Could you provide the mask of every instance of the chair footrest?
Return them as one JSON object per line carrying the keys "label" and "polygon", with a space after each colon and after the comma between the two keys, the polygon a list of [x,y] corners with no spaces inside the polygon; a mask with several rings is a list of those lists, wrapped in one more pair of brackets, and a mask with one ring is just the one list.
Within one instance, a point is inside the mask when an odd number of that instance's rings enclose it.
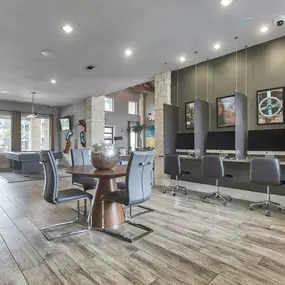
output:
{"label": "chair footrest", "polygon": [[109,228],[105,228],[100,230],[108,234],[118,238],[126,241],[130,243],[132,243],[143,238],[144,237],[152,233],[153,231],[154,230],[150,228],[141,224],[138,224],[127,220],[124,222],[132,226],[145,230],[145,232],[132,238],[128,237],[124,235],[114,231]]}

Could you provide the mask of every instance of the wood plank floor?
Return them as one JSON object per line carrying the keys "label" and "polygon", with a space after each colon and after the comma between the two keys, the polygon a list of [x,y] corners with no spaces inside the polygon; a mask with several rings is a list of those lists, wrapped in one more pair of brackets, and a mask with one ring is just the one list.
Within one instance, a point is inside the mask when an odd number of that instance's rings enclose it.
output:
{"label": "wood plank floor", "polygon": [[[110,284],[129,285],[133,284],[144,285],[182,284],[203,285],[261,285],[266,284],[285,285],[285,213],[273,212],[270,218],[264,216],[262,209],[252,212],[248,210],[249,202],[233,201],[226,206],[214,201],[208,204],[201,201],[197,193],[189,192],[188,196],[182,195],[173,196],[161,193],[161,189],[154,189],[152,199],[144,204],[156,211],[136,217],[134,221],[141,223],[154,229],[154,233],[133,244],[116,239],[99,231],[93,230],[85,234],[58,239],[52,242],[47,241],[40,231],[39,227],[73,218],[75,214],[70,204],[56,206],[46,203],[42,196],[43,181],[36,181],[8,184],[0,179],[0,285],[43,285],[61,284],[82,285],[97,284],[106,285]],[[129,225],[124,225],[120,230],[131,236],[137,232]],[[60,180],[60,189],[71,187],[70,178],[64,178]],[[82,227],[85,221],[82,218],[78,227]]]}

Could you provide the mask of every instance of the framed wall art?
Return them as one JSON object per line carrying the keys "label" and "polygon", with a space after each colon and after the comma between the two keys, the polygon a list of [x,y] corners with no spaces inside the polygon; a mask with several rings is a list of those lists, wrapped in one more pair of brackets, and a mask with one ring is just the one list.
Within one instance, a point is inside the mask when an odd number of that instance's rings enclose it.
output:
{"label": "framed wall art", "polygon": [[218,128],[235,126],[235,95],[232,95],[228,96],[220,97],[216,99],[217,117],[217,126]]}
{"label": "framed wall art", "polygon": [[280,87],[278,88],[274,88],[263,90],[261,90],[257,91],[257,124],[260,125],[265,125],[280,124],[284,123],[283,99],[284,97],[284,87]]}
{"label": "framed wall art", "polygon": [[185,128],[188,129],[193,129],[194,127],[194,113],[195,115],[194,108],[194,101],[190,101],[192,102],[186,102],[185,105]]}

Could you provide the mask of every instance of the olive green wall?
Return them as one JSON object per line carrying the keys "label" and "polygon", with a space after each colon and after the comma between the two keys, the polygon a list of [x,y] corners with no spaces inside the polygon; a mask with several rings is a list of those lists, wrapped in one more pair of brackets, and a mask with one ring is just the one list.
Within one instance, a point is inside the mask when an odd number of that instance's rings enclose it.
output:
{"label": "olive green wall", "polygon": [[[248,86],[247,90],[248,100],[248,129],[285,128],[285,124],[275,125],[258,126],[256,122],[256,114],[257,110],[256,105],[256,91],[269,88],[276,87],[285,86],[285,37],[280,38],[248,49]],[[210,109],[210,131],[221,130],[219,131],[233,130],[233,128],[217,128],[216,115],[216,98],[219,97],[233,94],[235,89],[236,81],[236,55],[234,53],[209,61],[208,63],[209,97]],[[185,128],[184,108],[185,102],[194,101],[194,96],[195,66],[191,66],[178,71],[178,89],[177,87],[177,71],[172,72],[172,104],[177,105],[177,88],[178,90],[179,122],[179,131],[182,132],[188,131]],[[205,62],[198,65],[197,94],[197,98],[207,100],[207,64]],[[246,88],[245,72],[246,68],[245,61],[245,50],[238,52],[238,91],[242,93],[246,92]]]}

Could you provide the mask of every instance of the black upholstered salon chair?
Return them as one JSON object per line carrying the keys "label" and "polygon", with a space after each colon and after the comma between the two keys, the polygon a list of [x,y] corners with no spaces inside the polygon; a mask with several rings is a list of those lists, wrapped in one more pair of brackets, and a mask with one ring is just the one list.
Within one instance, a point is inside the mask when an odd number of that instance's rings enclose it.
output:
{"label": "black upholstered salon chair", "polygon": [[166,194],[167,190],[171,190],[173,196],[176,196],[177,191],[179,190],[183,191],[185,195],[187,195],[187,191],[186,187],[183,187],[179,185],[179,177],[191,174],[189,171],[183,171],[181,168],[180,159],[179,155],[173,154],[165,154],[164,157],[164,173],[171,176],[175,177],[176,182],[175,186],[169,186],[165,188],[163,192]]}
{"label": "black upholstered salon chair", "polygon": [[[72,165],[73,167],[78,166],[92,165],[89,156],[89,149],[71,149],[71,155]],[[97,179],[87,176],[73,174],[72,177],[72,184],[81,187],[85,191],[93,189],[96,189],[97,185]],[[85,215],[86,215],[87,210],[86,199],[84,202],[84,211],[80,214]],[[77,207],[72,209],[77,210]]]}
{"label": "black upholstered salon chair", "polygon": [[[67,189],[62,191],[58,191],[58,172],[57,168],[53,154],[49,151],[43,151],[39,153],[41,162],[43,166],[45,175],[44,190],[43,192],[45,200],[50,203],[56,205],[73,201],[77,201],[78,208],[78,212],[77,217],[75,220],[64,222],[41,228],[41,230],[44,235],[48,240],[52,240],[56,238],[68,235],[77,234],[85,232],[91,229],[92,225],[92,215],[91,210],[92,200],[93,196],[90,194],[76,188]],[[79,219],[79,200],[88,198],[89,202],[90,208],[88,220],[88,225],[87,229],[75,231],[59,234],[51,238],[48,233],[51,230],[61,226],[71,224],[75,222]]]}
{"label": "black upholstered salon chair", "polygon": [[203,198],[205,202],[209,202],[209,198],[214,197],[222,199],[223,203],[225,204],[232,199],[230,195],[224,194],[219,191],[219,180],[232,178],[233,176],[229,174],[225,174],[223,161],[221,156],[217,155],[207,155],[202,158],[202,173],[205,178],[211,178],[216,180],[216,191],[214,192],[208,193],[203,195],[202,198]]}
{"label": "black upholstered salon chair", "polygon": [[[130,212],[132,206],[141,204],[151,198],[152,188],[153,165],[154,157],[154,151],[136,151],[131,154],[127,169],[126,180],[126,189],[122,191],[109,192],[108,194],[102,195],[101,199],[102,207],[102,230],[107,233],[123,239],[129,242],[133,242],[145,236],[153,231],[153,230],[145,226],[131,222],[128,219],[127,210],[130,206]],[[104,225],[104,206],[107,201],[115,202],[124,205],[125,213],[125,222],[133,226],[143,229],[145,232],[133,238],[127,237],[108,229]]]}
{"label": "black upholstered salon chair", "polygon": [[281,172],[280,163],[277,158],[261,157],[251,158],[250,169],[250,181],[257,184],[266,185],[267,191],[267,197],[265,201],[257,202],[259,203],[254,203],[250,205],[250,209],[253,210],[255,206],[261,206],[265,205],[266,209],[265,214],[266,216],[270,216],[269,206],[273,206],[280,210],[284,210],[284,207],[281,206],[280,203],[272,202],[270,198],[270,186],[280,186],[285,184],[285,183],[281,178]]}

